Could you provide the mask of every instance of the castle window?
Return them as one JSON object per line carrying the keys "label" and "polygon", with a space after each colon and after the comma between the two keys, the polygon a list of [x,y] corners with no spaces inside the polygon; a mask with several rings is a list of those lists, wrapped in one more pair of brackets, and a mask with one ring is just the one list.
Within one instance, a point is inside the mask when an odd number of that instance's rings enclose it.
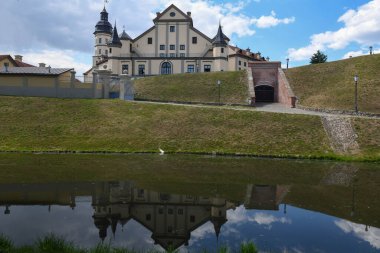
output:
{"label": "castle window", "polygon": [[194,69],[195,71],[194,66],[195,65],[188,65],[187,70],[188,73],[194,73]]}
{"label": "castle window", "polygon": [[108,50],[105,50],[105,55],[108,55]]}
{"label": "castle window", "polygon": [[223,55],[224,51],[224,48],[221,48],[221,52]]}
{"label": "castle window", "polygon": [[192,215],[190,217],[190,222],[194,223],[195,221],[195,217],[196,216]]}
{"label": "castle window", "polygon": [[[145,74],[145,65],[138,65],[138,72],[140,76],[146,75]],[[140,197],[140,193],[139,191],[139,195]],[[142,191],[143,193],[143,190]]]}
{"label": "castle window", "polygon": [[176,57],[176,54],[174,53],[170,53],[170,57],[172,58]]}
{"label": "castle window", "polygon": [[110,48],[109,51],[110,54],[112,54],[112,48]]}
{"label": "castle window", "polygon": [[204,65],[204,72],[211,72],[211,65]]}
{"label": "castle window", "polygon": [[185,53],[180,53],[180,57],[184,58],[186,55]]}
{"label": "castle window", "polygon": [[129,72],[129,65],[122,65],[122,74],[128,74]]}
{"label": "castle window", "polygon": [[153,42],[153,40],[150,36],[148,39],[148,44],[152,44]]}
{"label": "castle window", "polygon": [[159,214],[163,214],[164,212],[163,208],[159,208],[158,211]]}
{"label": "castle window", "polygon": [[183,211],[185,210],[181,209],[178,209],[178,215],[183,215],[184,212]]}
{"label": "castle window", "polygon": [[101,55],[101,49],[98,50],[99,55]]}
{"label": "castle window", "polygon": [[176,13],[175,12],[171,12],[170,15],[171,17],[175,17],[176,15]]}
{"label": "castle window", "polygon": [[175,45],[170,45],[170,50],[175,50]]}
{"label": "castle window", "polygon": [[180,50],[185,50],[185,45],[180,45]]}
{"label": "castle window", "polygon": [[241,66],[241,61],[239,61],[239,66]]}
{"label": "castle window", "polygon": [[170,26],[170,32],[175,32],[175,26]]}
{"label": "castle window", "polygon": [[160,53],[160,57],[162,58],[166,56],[165,53]]}
{"label": "castle window", "polygon": [[168,214],[170,215],[174,215],[172,214],[174,213],[172,208],[169,208],[168,210]]}
{"label": "castle window", "polygon": [[160,50],[165,50],[165,45],[160,45]]}
{"label": "castle window", "polygon": [[246,61],[245,63],[244,61],[244,67],[248,66],[247,65]]}
{"label": "castle window", "polygon": [[99,38],[99,44],[103,43],[102,42],[102,38]]}
{"label": "castle window", "polygon": [[151,220],[151,214],[146,214],[146,220],[149,221]]}
{"label": "castle window", "polygon": [[197,44],[197,37],[192,37],[192,42],[193,44]]}

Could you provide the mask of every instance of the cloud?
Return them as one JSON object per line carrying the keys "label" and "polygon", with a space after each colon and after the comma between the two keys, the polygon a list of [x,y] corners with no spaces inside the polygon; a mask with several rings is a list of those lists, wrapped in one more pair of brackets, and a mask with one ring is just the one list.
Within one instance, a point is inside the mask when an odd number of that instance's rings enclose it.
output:
{"label": "cloud", "polygon": [[[40,63],[44,63],[48,66],[55,68],[74,68],[77,73],[77,75],[81,75],[91,67],[89,64],[81,63],[74,58],[81,53],[70,50],[40,50],[42,51],[29,52],[23,53],[23,61],[30,64],[36,66]],[[17,53],[12,52],[13,55]]]}
{"label": "cloud", "polygon": [[[365,55],[369,55],[369,49],[360,49],[362,50],[355,51],[351,51],[346,53],[343,57],[343,59],[347,59],[351,57],[356,57]],[[374,49],[373,52],[375,54],[379,54],[380,52],[380,48],[378,49]]]}
{"label": "cloud", "polygon": [[271,225],[274,223],[291,224],[292,222],[289,218],[281,217],[279,218],[269,214],[260,212],[259,213],[255,213],[253,217],[248,220],[259,224],[260,225]]}
{"label": "cloud", "polygon": [[260,18],[251,20],[251,23],[256,25],[259,28],[267,28],[276,26],[280,24],[287,24],[294,23],[295,21],[295,17],[286,18],[282,19],[278,19],[276,16],[276,13],[273,11],[272,10],[271,15],[267,16],[261,16]]}
{"label": "cloud", "polygon": [[377,249],[380,249],[380,229],[376,228],[372,228],[372,227],[368,228],[368,231],[365,231],[365,226],[360,224],[358,224],[343,220],[339,220],[334,222],[336,226],[338,226],[343,232],[347,234],[351,233],[355,235],[356,237],[368,242],[373,247]]}
{"label": "cloud", "polygon": [[338,19],[338,22],[343,23],[343,27],[336,31],[327,31],[323,33],[315,34],[311,36],[309,45],[296,49],[291,47],[288,51],[289,58],[295,61],[299,61],[309,59],[313,53],[314,53],[318,50],[324,50],[329,49],[336,50],[343,49],[352,43],[357,43],[361,45],[380,45],[380,0],[373,0],[363,5],[356,10],[349,10]]}

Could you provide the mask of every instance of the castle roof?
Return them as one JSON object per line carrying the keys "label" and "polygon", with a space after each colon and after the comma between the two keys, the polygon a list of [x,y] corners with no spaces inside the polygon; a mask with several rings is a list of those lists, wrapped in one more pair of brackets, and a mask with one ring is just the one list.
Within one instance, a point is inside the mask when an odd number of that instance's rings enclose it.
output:
{"label": "castle roof", "polygon": [[120,40],[132,40],[132,39],[125,31],[124,29],[123,31],[120,35]]}
{"label": "castle roof", "polygon": [[108,13],[104,7],[103,11],[100,14],[100,22],[99,20],[95,27],[95,31],[94,34],[101,33],[112,34],[112,26],[110,22],[108,20]]}
{"label": "castle roof", "polygon": [[223,33],[222,28],[220,23],[219,26],[217,34],[214,38],[213,41],[213,45],[216,46],[227,46],[226,38],[227,39],[229,40],[227,36]]}
{"label": "castle roof", "polygon": [[117,31],[116,22],[115,23],[115,24],[112,35],[112,39],[111,43],[107,44],[111,47],[122,47],[122,43],[121,42]]}

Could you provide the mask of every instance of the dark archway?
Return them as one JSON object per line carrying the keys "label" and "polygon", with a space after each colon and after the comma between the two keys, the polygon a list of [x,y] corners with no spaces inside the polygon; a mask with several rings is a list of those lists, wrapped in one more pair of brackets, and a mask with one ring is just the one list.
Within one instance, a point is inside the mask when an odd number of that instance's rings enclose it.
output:
{"label": "dark archway", "polygon": [[161,74],[164,75],[172,74],[172,64],[169,62],[164,62],[163,64],[162,62],[161,69]]}
{"label": "dark archway", "polygon": [[256,86],[255,88],[256,102],[274,102],[274,87],[265,85],[259,85],[261,86]]}

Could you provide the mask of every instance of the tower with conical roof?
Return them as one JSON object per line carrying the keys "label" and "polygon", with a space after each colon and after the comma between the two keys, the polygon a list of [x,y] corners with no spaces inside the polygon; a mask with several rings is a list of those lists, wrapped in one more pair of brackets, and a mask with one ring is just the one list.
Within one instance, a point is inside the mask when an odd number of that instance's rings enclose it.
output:
{"label": "tower with conical roof", "polygon": [[117,75],[118,72],[119,74],[120,65],[120,61],[114,57],[119,57],[121,54],[122,47],[123,45],[119,37],[119,33],[118,35],[116,21],[113,29],[112,38],[110,42],[108,44],[109,49],[108,54],[108,66],[112,71],[114,73]]}
{"label": "tower with conical roof", "polygon": [[121,54],[126,57],[131,57],[132,45],[132,38],[126,33],[125,28],[123,28],[123,32],[119,35],[120,39],[120,40],[122,44]]}
{"label": "tower with conical roof", "polygon": [[113,29],[111,24],[108,20],[108,13],[104,6],[104,8],[100,14],[100,19],[97,23],[95,27],[95,33],[94,31],[95,39],[95,52],[93,58],[93,66],[96,66],[96,62],[97,63],[102,60],[108,56],[108,45],[109,41],[111,41]]}
{"label": "tower with conical roof", "polygon": [[212,42],[213,50],[213,56],[215,59],[215,63],[214,67],[215,71],[223,71],[228,70],[228,42],[229,40],[227,36],[223,33],[221,24],[219,22],[219,26],[217,34],[214,38]]}

